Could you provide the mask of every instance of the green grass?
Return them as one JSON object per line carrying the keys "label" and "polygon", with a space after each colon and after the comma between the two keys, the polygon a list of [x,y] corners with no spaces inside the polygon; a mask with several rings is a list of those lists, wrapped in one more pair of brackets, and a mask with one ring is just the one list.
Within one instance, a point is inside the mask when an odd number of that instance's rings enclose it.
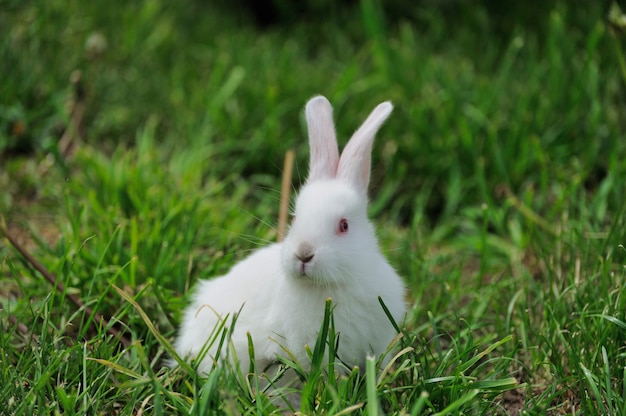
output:
{"label": "green grass", "polygon": [[[624,34],[599,5],[589,7],[584,20],[574,4],[557,3],[540,32],[520,25],[497,37],[485,10],[478,6],[467,19],[471,24],[455,26],[438,8],[415,7],[419,22],[385,20],[378,2],[365,0],[322,23],[297,22],[284,28],[256,29],[249,20],[200,2],[186,1],[173,5],[157,0],[112,6],[55,1],[4,2],[0,10],[0,68],[0,210],[3,224],[65,287],[57,291],[5,239],[0,246],[0,408],[11,414],[173,414],[268,414],[275,410],[260,379],[223,366],[202,380],[188,366],[164,369],[188,291],[198,279],[220,275],[255,248],[274,240],[284,151],[296,148],[295,188],[306,175],[307,147],[301,108],[309,97],[322,92],[334,105],[339,137],[347,138],[375,103],[391,98],[396,107],[375,146],[371,212],[388,258],[406,280],[410,310],[392,353],[392,365],[380,372],[372,361],[364,371],[326,380],[323,351],[334,346],[331,315],[311,353],[315,371],[304,373],[302,412],[308,414],[540,414],[626,415],[626,175],[624,129]],[[73,94],[69,74],[82,70],[85,113],[73,157],[63,157],[56,144],[72,119],[67,104]],[[124,348],[89,311],[100,313],[133,342]],[[103,51],[84,50],[87,39],[97,33],[107,41]],[[86,305],[77,308],[70,296],[78,296]]]}

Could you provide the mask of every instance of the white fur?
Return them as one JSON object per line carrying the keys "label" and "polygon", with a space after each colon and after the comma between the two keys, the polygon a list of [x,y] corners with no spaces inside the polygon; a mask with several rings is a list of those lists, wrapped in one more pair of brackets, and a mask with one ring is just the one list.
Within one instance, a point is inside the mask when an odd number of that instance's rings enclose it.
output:
{"label": "white fur", "polygon": [[[381,355],[396,334],[378,301],[380,295],[397,323],[401,322],[405,314],[404,289],[402,281],[380,252],[373,227],[367,218],[367,192],[372,144],[375,134],[392,110],[390,102],[380,104],[351,139],[343,154],[339,157],[330,103],[323,97],[315,97],[307,103],[306,112],[311,151],[310,176],[296,199],[294,222],[284,242],[260,249],[233,267],[228,274],[211,280],[200,282],[185,313],[175,346],[178,354],[189,359],[196,358],[219,320],[239,312],[230,343],[245,374],[249,367],[247,332],[254,341],[256,368],[259,372],[275,361],[277,355],[286,355],[280,345],[289,350],[305,368],[309,365],[305,345],[313,348],[323,317],[325,301],[329,298],[333,299],[335,327],[339,335],[339,358],[350,365],[364,366],[366,355]],[[200,373],[208,373],[218,352],[215,344],[197,368]],[[338,226],[341,219],[347,219],[349,227],[347,233],[340,233]],[[312,254],[312,258],[305,263],[296,256],[303,258]],[[220,353],[222,357],[227,353],[224,348]]]}

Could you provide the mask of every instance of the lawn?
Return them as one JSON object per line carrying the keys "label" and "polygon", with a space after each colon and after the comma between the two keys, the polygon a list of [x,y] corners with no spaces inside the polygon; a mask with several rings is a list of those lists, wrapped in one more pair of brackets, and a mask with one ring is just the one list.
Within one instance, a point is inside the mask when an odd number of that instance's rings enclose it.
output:
{"label": "lawn", "polygon": [[165,368],[181,316],[195,281],[221,275],[256,248],[276,240],[283,160],[289,148],[296,154],[292,183],[296,192],[307,174],[308,152],[303,106],[310,97],[323,93],[333,104],[339,142],[344,143],[376,104],[390,99],[396,108],[378,135],[373,151],[370,213],[386,256],[406,282],[409,311],[393,348],[391,366],[382,369],[372,360],[366,369],[335,377],[322,351],[333,347],[332,319],[320,324],[320,341],[311,351],[316,370],[303,374],[302,414],[437,414],[626,415],[626,61],[626,17],[609,4],[553,1],[531,11],[521,3],[505,13],[492,2],[380,2],[304,2],[300,11],[283,4],[276,22],[257,22],[242,0],[227,6],[193,0],[102,3],[52,0],[6,1],[0,4],[0,235],[0,409],[9,414],[279,414],[256,374],[242,374],[229,366],[219,367],[207,378],[197,376],[191,367]]}

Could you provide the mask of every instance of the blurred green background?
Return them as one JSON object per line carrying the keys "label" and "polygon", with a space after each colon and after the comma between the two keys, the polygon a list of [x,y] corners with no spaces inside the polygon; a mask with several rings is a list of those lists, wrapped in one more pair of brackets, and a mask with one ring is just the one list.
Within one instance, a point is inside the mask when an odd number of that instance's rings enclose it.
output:
{"label": "blurred green background", "polygon": [[[607,23],[608,3],[593,1],[543,1],[502,3],[495,1],[304,1],[217,2],[184,0],[175,3],[156,0],[109,4],[72,1],[4,1],[0,10],[0,26],[4,28],[0,56],[3,77],[0,83],[0,150],[4,165],[16,154],[52,152],[69,123],[68,101],[74,95],[70,77],[75,70],[81,71],[80,94],[86,105],[80,138],[109,153],[118,146],[134,145],[137,131],[151,120],[164,147],[205,147],[207,172],[236,172],[244,177],[266,174],[279,177],[284,150],[297,148],[300,180],[305,173],[307,153],[301,111],[306,100],[314,94],[326,94],[334,104],[339,135],[346,140],[372,106],[390,98],[397,107],[374,153],[373,190],[381,196],[377,204],[407,225],[418,208],[429,222],[441,221],[462,205],[495,202],[503,192],[529,192],[541,199],[556,181],[578,181],[593,193],[625,150],[621,127],[624,123],[623,85],[615,46],[624,36],[613,36]],[[427,195],[416,203],[417,190]]]}

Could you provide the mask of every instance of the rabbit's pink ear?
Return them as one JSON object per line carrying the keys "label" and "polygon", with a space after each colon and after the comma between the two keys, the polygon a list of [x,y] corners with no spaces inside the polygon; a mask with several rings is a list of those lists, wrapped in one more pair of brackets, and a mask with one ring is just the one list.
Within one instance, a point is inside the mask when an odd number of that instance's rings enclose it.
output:
{"label": "rabbit's pink ear", "polygon": [[305,111],[308,128],[310,149],[310,161],[308,182],[321,179],[330,179],[336,176],[337,168],[339,159],[339,155],[332,113],[332,107],[329,101],[323,96],[317,96],[309,100],[306,106]]}
{"label": "rabbit's pink ear", "polygon": [[371,153],[374,139],[377,132],[390,114],[393,108],[392,103],[388,101],[380,104],[376,107],[361,126],[354,134],[342,152],[339,163],[337,177],[349,183],[359,191],[367,193],[370,176],[371,162]]}

